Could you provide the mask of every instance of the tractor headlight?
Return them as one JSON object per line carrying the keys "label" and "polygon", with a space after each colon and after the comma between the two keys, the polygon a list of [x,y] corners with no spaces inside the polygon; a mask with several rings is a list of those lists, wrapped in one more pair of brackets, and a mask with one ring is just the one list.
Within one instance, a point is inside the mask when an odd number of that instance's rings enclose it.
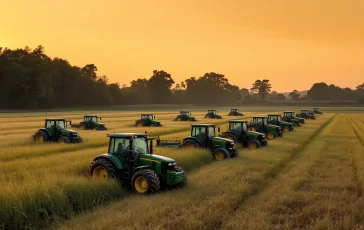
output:
{"label": "tractor headlight", "polygon": [[172,166],[176,165],[176,162],[172,162],[174,163],[168,163],[168,166]]}

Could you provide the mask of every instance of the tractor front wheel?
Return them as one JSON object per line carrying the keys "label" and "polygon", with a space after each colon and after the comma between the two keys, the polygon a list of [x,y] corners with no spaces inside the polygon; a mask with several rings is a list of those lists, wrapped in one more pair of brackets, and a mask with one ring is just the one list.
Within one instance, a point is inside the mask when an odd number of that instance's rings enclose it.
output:
{"label": "tractor front wheel", "polygon": [[199,148],[200,146],[200,144],[196,141],[192,139],[186,139],[188,140],[184,140],[181,146],[181,147],[186,148]]}
{"label": "tractor front wheel", "polygon": [[223,148],[224,147],[220,147],[218,148],[214,149],[212,153],[215,160],[220,161],[226,159],[227,159],[231,156],[230,155],[227,149]]}
{"label": "tractor front wheel", "polygon": [[132,175],[131,182],[131,188],[133,193],[146,195],[150,194],[154,194],[158,192],[160,189],[160,181],[156,173],[150,169],[143,169],[136,172]]}
{"label": "tractor front wheel", "polygon": [[234,141],[234,143],[237,143],[238,141],[237,137],[235,137],[237,136],[231,133],[223,133],[222,136],[224,138],[229,139]]}
{"label": "tractor front wheel", "polygon": [[34,137],[34,141],[37,143],[42,143],[47,142],[49,141],[49,137],[48,134],[41,130],[39,130],[39,131],[35,133]]}
{"label": "tractor front wheel", "polygon": [[248,143],[248,148],[251,150],[259,148],[261,148],[261,144],[260,142],[256,140],[253,140]]}
{"label": "tractor front wheel", "polygon": [[116,168],[115,167],[109,160],[100,158],[93,161],[90,167],[89,174],[94,178],[113,179],[117,180],[119,183],[119,175]]}
{"label": "tractor front wheel", "polygon": [[267,139],[270,140],[276,138],[276,136],[277,136],[275,132],[271,131],[270,130],[267,134]]}
{"label": "tractor front wheel", "polygon": [[57,141],[57,142],[62,143],[68,143],[66,144],[70,143],[70,139],[68,137],[64,136],[60,136]]}

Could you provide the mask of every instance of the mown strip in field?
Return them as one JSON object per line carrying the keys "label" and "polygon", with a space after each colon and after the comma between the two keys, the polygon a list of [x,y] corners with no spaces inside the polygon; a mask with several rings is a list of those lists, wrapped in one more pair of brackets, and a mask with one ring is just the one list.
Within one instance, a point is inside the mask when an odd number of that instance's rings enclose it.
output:
{"label": "mown strip in field", "polygon": [[[238,229],[242,226],[246,229],[357,229],[364,225],[364,215],[362,211],[364,207],[364,201],[361,197],[362,186],[360,184],[363,178],[362,166],[364,161],[363,147],[357,140],[351,129],[349,120],[340,114],[311,142],[295,160],[290,162],[282,173],[267,185],[263,192],[253,197],[236,211],[235,215],[231,216],[229,220],[222,225],[222,229]],[[357,162],[356,167],[351,163]]]}
{"label": "mown strip in field", "polygon": [[162,193],[152,197],[130,197],[113,205],[103,208],[67,223],[62,227],[66,228],[85,229],[91,228],[106,229],[112,228],[135,229],[141,228],[146,229],[213,229],[220,228],[223,224],[222,220],[228,220],[242,201],[242,197],[257,194],[265,183],[282,168],[295,152],[300,149],[333,115],[325,115],[314,121],[309,121],[302,127],[292,133],[288,133],[283,137],[269,142],[269,147],[255,151],[243,151],[239,157],[221,162],[214,162],[202,168],[189,174],[189,185],[184,189],[178,191]]}

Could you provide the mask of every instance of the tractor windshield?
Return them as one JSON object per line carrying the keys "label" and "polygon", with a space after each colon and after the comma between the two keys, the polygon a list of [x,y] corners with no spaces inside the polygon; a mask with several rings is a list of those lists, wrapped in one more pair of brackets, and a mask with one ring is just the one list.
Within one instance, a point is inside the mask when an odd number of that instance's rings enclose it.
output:
{"label": "tractor windshield", "polygon": [[65,126],[65,121],[63,120],[58,120],[60,121],[56,121],[56,124],[57,128],[63,128],[64,130]]}
{"label": "tractor windshield", "polygon": [[247,123],[243,123],[242,126],[244,131],[247,131],[248,130]]}
{"label": "tractor windshield", "polygon": [[235,130],[241,128],[242,128],[242,123],[241,123],[234,122],[230,123],[230,128],[231,130]]}
{"label": "tractor windshield", "polygon": [[146,139],[142,137],[138,137],[133,139],[133,144],[132,146],[135,153],[143,154],[147,154],[148,152],[148,148]]}
{"label": "tractor windshield", "polygon": [[279,116],[277,116],[277,120],[280,122],[281,121],[281,117]]}
{"label": "tractor windshield", "polygon": [[208,128],[208,134],[209,138],[215,137],[215,127],[211,127],[213,126],[209,127]]}
{"label": "tractor windshield", "polygon": [[265,125],[267,125],[267,119],[263,119],[264,126]]}
{"label": "tractor windshield", "polygon": [[97,117],[93,117],[90,119],[94,122],[97,122]]}
{"label": "tractor windshield", "polygon": [[188,116],[189,114],[189,112],[181,112],[181,115],[185,115]]}
{"label": "tractor windshield", "polygon": [[216,115],[217,113],[218,112],[211,110],[213,111],[210,111],[211,114]]}

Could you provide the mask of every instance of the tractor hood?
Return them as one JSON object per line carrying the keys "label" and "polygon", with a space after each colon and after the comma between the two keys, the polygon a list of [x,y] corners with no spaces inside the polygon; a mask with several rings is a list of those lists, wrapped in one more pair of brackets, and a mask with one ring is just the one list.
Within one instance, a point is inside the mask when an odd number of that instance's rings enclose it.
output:
{"label": "tractor hood", "polygon": [[249,136],[258,136],[263,135],[264,137],[265,134],[258,132],[250,131],[246,131],[246,135]]}
{"label": "tractor hood", "polygon": [[158,124],[161,122],[157,120],[153,120],[152,122]]}
{"label": "tractor hood", "polygon": [[60,132],[62,134],[72,133],[77,134],[77,132],[73,130],[67,129],[61,129]]}
{"label": "tractor hood", "polygon": [[228,142],[234,143],[232,142],[235,142],[231,140],[226,138],[218,137],[213,137],[212,140],[216,142],[225,142],[223,143]]}
{"label": "tractor hood", "polygon": [[102,126],[106,125],[104,123],[96,122],[95,123],[97,125]]}
{"label": "tractor hood", "polygon": [[286,122],[282,121],[280,123],[287,126],[291,126],[289,127],[293,126],[290,122]]}
{"label": "tractor hood", "polygon": [[139,158],[140,159],[146,159],[152,161],[157,161],[163,163],[174,163],[175,161],[175,160],[164,156],[158,155],[152,154],[154,155],[146,154],[141,154]]}
{"label": "tractor hood", "polygon": [[276,129],[281,129],[281,127],[276,125],[268,124],[267,127],[278,128]]}

